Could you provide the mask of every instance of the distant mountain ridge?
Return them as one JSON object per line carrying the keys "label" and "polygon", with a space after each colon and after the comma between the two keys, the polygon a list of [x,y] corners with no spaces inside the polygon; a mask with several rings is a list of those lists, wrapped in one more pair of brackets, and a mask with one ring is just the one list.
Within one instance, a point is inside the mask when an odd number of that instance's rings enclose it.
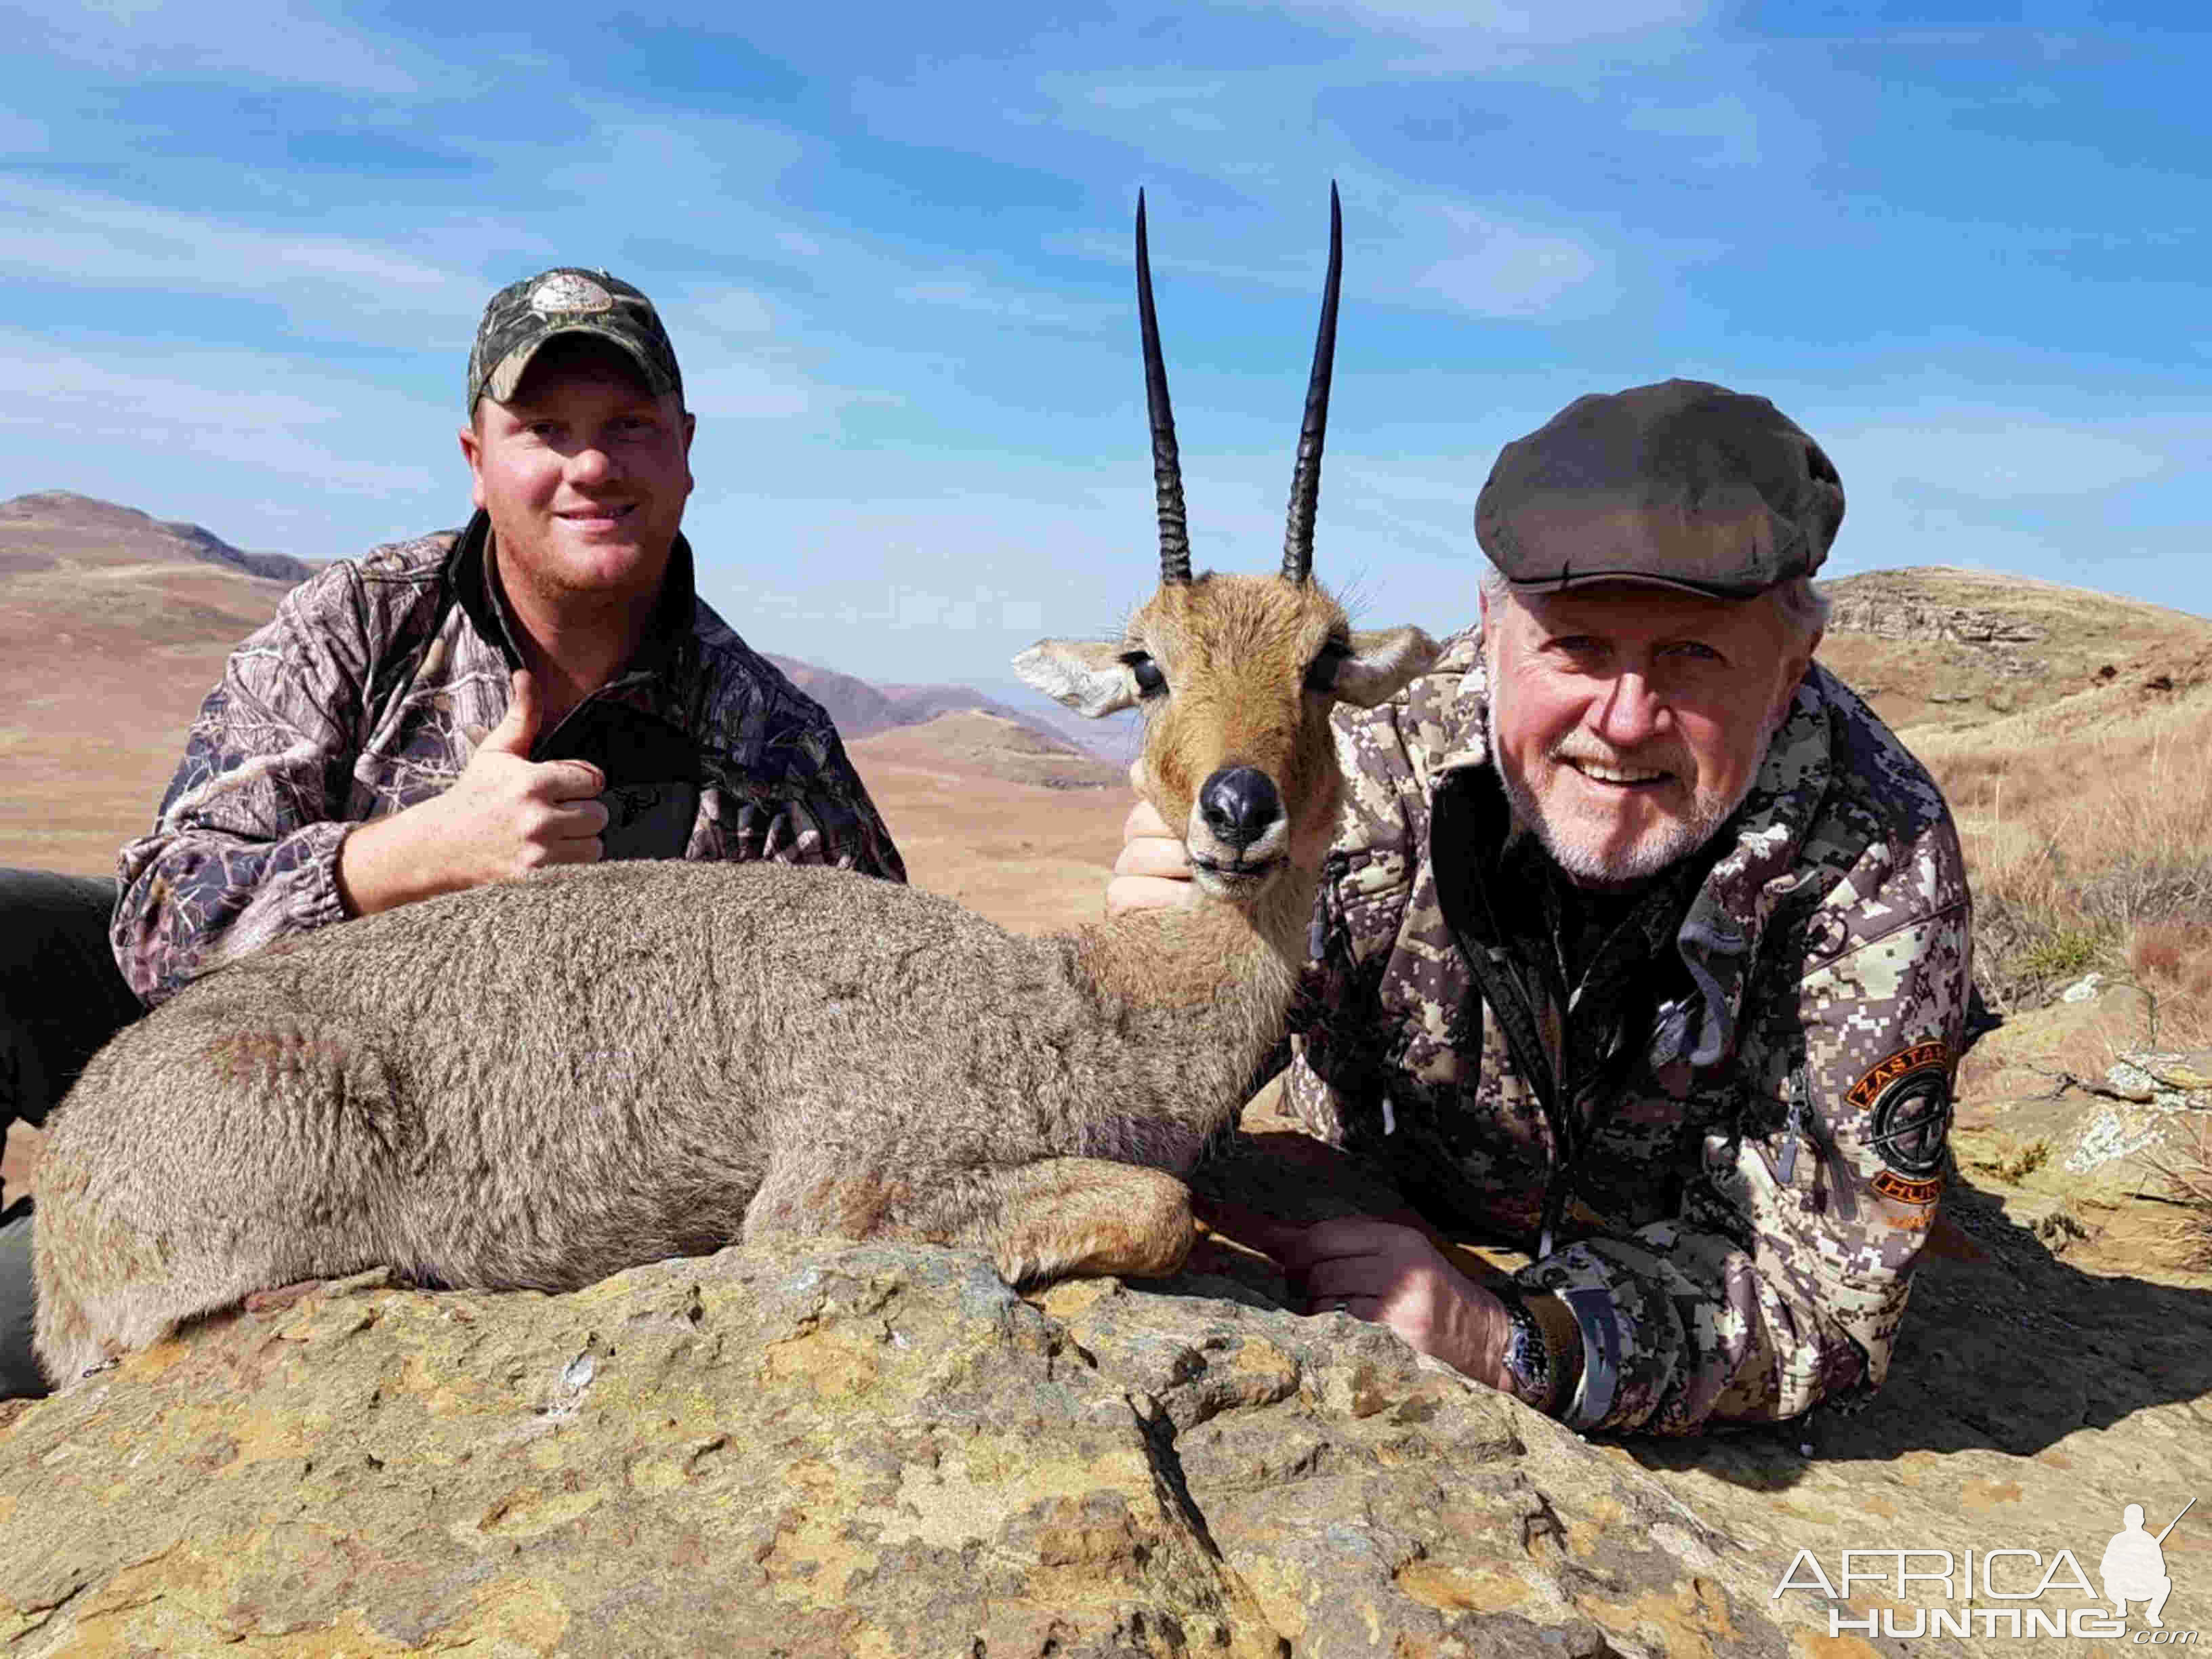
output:
{"label": "distant mountain ridge", "polygon": [[[276,589],[257,584],[294,585],[315,574],[322,564],[282,554],[246,551],[197,523],[161,520],[142,510],[65,490],[33,491],[0,502],[0,580],[15,579],[5,597],[24,613],[18,620],[35,634],[42,625],[76,627],[82,621],[81,589],[67,587],[78,579],[100,575],[100,607],[111,620],[126,624],[139,637],[197,650],[228,649],[273,609]],[[847,740],[929,722],[941,715],[972,711],[1011,723],[1049,752],[1089,760],[1113,752],[1118,731],[1100,731],[1071,716],[1019,707],[974,687],[955,684],[879,684],[800,659],[771,653],[769,659],[825,707]],[[189,600],[161,572],[177,573],[184,564],[206,568]],[[217,573],[248,580],[234,589]]]}
{"label": "distant mountain ridge", "polygon": [[944,715],[974,712],[1017,726],[1053,752],[1096,758],[1101,751],[1085,739],[1089,736],[1058,727],[1050,718],[1013,707],[973,687],[957,684],[878,684],[814,664],[774,653],[763,653],[799,687],[826,708],[842,737],[849,742],[900,727],[924,725]]}
{"label": "distant mountain ridge", "polygon": [[942,768],[950,763],[963,773],[976,772],[1006,781],[1054,789],[1127,789],[1127,775],[1122,765],[1090,755],[1062,738],[1017,719],[971,707],[941,712],[922,721],[888,727],[853,742],[849,751],[866,775],[872,775],[880,764],[900,764],[916,769]]}
{"label": "distant mountain ridge", "polygon": [[29,493],[0,502],[0,523],[46,530],[52,536],[76,538],[110,534],[125,541],[142,559],[149,554],[144,544],[160,540],[171,544],[182,556],[231,568],[255,577],[295,584],[313,575],[320,565],[288,555],[241,550],[197,523],[159,520],[139,510],[69,491],[50,490]]}
{"label": "distant mountain ridge", "polygon": [[[1832,610],[1820,656],[1899,731],[1953,730],[2028,711],[2095,688],[2137,689],[2146,696],[2168,696],[2212,678],[2212,620],[2160,606],[2043,580],[1969,568],[1924,566],[1863,573],[1822,582]],[[283,587],[311,577],[322,565],[288,555],[242,550],[207,528],[65,490],[42,490],[0,501],[0,642],[23,668],[62,637],[74,637],[77,652],[112,643],[142,659],[149,644],[168,654],[227,652],[271,612]],[[1134,748],[1128,720],[1088,723],[1008,681],[988,690],[956,683],[882,684],[796,658],[771,653],[769,659],[826,708],[848,741],[927,724],[943,715],[971,711],[1010,723],[1056,753],[1126,765]]]}

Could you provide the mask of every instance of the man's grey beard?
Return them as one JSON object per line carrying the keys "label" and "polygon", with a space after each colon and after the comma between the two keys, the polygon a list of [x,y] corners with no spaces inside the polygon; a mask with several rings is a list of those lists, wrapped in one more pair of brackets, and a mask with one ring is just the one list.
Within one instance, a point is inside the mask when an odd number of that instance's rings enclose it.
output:
{"label": "man's grey beard", "polygon": [[[1762,767],[1755,764],[1730,799],[1694,801],[1690,818],[1670,824],[1623,854],[1611,855],[1565,841],[1541,817],[1532,793],[1505,766],[1498,737],[1498,678],[1492,674],[1485,723],[1491,761],[1505,791],[1516,823],[1534,835],[1555,863],[1578,883],[1601,888],[1626,888],[1645,880],[1705,846],[1746,799]],[[1786,703],[1782,712],[1764,722],[1759,748],[1762,759],[1788,709]]]}

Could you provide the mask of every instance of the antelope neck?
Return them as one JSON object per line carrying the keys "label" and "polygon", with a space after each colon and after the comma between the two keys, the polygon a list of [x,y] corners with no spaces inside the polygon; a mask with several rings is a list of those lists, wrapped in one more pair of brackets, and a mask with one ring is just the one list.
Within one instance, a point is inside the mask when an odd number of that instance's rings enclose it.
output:
{"label": "antelope neck", "polygon": [[1079,964],[1099,992],[1142,1007],[1163,1010],[1212,1008],[1228,993],[1247,993],[1253,1017],[1271,1029],[1279,1024],[1304,957],[1307,927],[1318,884],[1318,870],[1296,864],[1249,908],[1209,898],[1182,908],[1136,910],[1076,933]]}

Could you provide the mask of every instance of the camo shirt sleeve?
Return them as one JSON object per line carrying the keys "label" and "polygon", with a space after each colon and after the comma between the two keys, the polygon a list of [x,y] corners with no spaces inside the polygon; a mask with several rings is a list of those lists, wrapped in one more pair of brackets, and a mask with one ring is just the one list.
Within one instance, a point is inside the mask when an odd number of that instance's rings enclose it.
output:
{"label": "camo shirt sleeve", "polygon": [[694,625],[702,649],[695,683],[696,701],[684,722],[698,735],[702,788],[698,815],[684,855],[692,860],[769,861],[824,865],[903,883],[907,873],[888,828],[854,765],[827,710],[744,641],[710,608],[700,602]]}
{"label": "camo shirt sleeve", "polygon": [[1581,1393],[1562,1414],[1577,1427],[1689,1434],[1717,1420],[1774,1420],[1879,1387],[1887,1371],[1913,1267],[1927,1239],[1946,1179],[1952,1084],[1964,1036],[1971,979],[1969,907],[1955,830],[1945,813],[1903,848],[1875,841],[1841,878],[1842,904],[1822,907],[1794,994],[1784,983],[1763,1008],[1749,1007],[1739,1071],[1746,1099],[1704,1135],[1703,1175],[1690,1181],[1677,1218],[1570,1245],[1522,1273],[1523,1282],[1562,1294],[1583,1326],[1586,1366]]}
{"label": "camo shirt sleeve", "polygon": [[292,591],[274,618],[234,652],[189,731],[185,756],[165,794],[153,832],[125,846],[118,856],[119,895],[112,934],[118,966],[136,993],[149,1006],[165,1000],[193,978],[279,937],[344,919],[335,875],[338,848],[353,824],[341,821],[371,651],[356,566],[341,562]]}
{"label": "camo shirt sleeve", "polygon": [[[684,856],[696,860],[766,860],[799,864],[822,864],[902,883],[908,878],[890,832],[826,715],[809,702],[813,718],[794,725],[750,769],[709,767],[718,774],[703,802],[700,824]],[[753,781],[763,775],[773,781],[773,788]]]}

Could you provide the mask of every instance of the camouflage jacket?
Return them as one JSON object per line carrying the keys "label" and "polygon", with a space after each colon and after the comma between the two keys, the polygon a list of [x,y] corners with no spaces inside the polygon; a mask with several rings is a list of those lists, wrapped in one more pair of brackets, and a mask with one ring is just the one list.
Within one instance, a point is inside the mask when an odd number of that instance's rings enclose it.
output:
{"label": "camouflage jacket", "polygon": [[1325,873],[1285,1085],[1290,1107],[1311,1129],[1379,1159],[1439,1224],[1524,1246],[1535,1259],[1517,1277],[1566,1301],[1583,1330],[1583,1381],[1560,1413],[1577,1427],[1680,1433],[1718,1421],[1782,1419],[1879,1383],[1946,1176],[1950,1091],[1970,997],[1969,902],[1955,830],[1936,786],[1859,699],[1818,665],[1808,671],[1742,805],[1717,837],[1613,921],[1610,938],[1573,951],[1542,926],[1550,860],[1511,821],[1488,756],[1479,635],[1470,630],[1391,704],[1338,715],[1349,787],[1344,829]]}
{"label": "camouflage jacket", "polygon": [[[353,825],[407,808],[449,787],[509,704],[511,665],[520,665],[505,601],[485,560],[489,520],[479,512],[466,528],[386,546],[324,570],[285,597],[276,618],[242,643],[200,710],[152,832],[122,849],[112,944],[123,974],[149,1006],[223,963],[280,937],[345,919],[335,875],[339,847]],[[589,759],[608,775],[606,855],[830,864],[902,881],[902,862],[824,711],[746,645],[694,592],[690,549],[679,536],[648,642],[630,668],[539,737],[532,759]]]}

